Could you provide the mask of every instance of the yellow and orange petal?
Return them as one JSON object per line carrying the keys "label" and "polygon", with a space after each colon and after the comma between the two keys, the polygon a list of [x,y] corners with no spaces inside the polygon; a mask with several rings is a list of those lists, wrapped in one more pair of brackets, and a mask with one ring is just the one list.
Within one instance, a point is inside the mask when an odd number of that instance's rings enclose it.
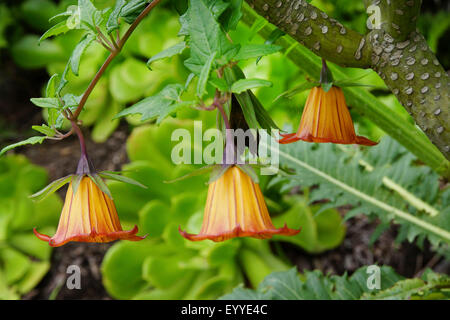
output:
{"label": "yellow and orange petal", "polygon": [[126,231],[122,229],[114,203],[89,177],[85,176],[81,179],[75,195],[73,191],[72,181],[70,184],[67,192],[64,206],[61,214],[57,231],[53,237],[42,234],[34,230],[35,235],[40,239],[48,242],[50,246],[55,247],[61,246],[71,241],[104,243],[120,239],[135,241],[143,240],[145,237],[136,236],[138,229],[136,225],[132,230]]}
{"label": "yellow and orange petal", "polygon": [[209,185],[207,200],[204,212],[203,224],[200,233],[196,235],[188,233],[179,229],[180,234],[187,239],[193,241],[198,241],[207,239],[218,242],[230,239],[236,237],[251,237],[263,239],[271,238],[274,234],[290,236],[297,234],[301,230],[289,229],[286,225],[282,228],[276,229],[271,221],[262,193],[258,184],[254,183],[251,178],[236,166],[232,166],[218,179]]}
{"label": "yellow and orange petal", "polygon": [[283,137],[279,141],[280,144],[286,144],[301,140],[309,142],[345,144],[357,144],[369,146],[375,145],[378,143],[361,136],[357,136],[355,132],[353,122],[348,109],[342,89],[338,87],[334,86],[326,93],[321,86],[313,88],[308,97],[302,116],[299,128],[296,133],[284,134],[279,134]]}

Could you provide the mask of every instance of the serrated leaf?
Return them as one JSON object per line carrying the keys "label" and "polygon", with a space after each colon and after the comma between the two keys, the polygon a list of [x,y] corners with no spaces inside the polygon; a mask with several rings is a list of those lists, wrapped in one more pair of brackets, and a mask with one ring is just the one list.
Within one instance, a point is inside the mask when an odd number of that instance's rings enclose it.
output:
{"label": "serrated leaf", "polygon": [[171,57],[182,53],[186,48],[186,42],[183,41],[171,47],[164,50],[153,56],[148,60],[147,65],[150,69],[151,62],[152,63],[155,61]]}
{"label": "serrated leaf", "polygon": [[169,84],[157,94],[153,96],[144,99],[119,113],[115,118],[121,117],[133,114],[142,114],[141,121],[144,121],[150,119],[157,119],[158,124],[170,114],[174,112],[180,107],[192,104],[192,102],[184,102],[180,101],[180,97],[184,90],[183,86],[179,84]]}
{"label": "serrated leaf", "polygon": [[17,147],[29,144],[33,144],[32,145],[39,143],[40,144],[48,137],[44,136],[33,136],[35,137],[31,137],[23,141],[4,147],[0,152],[0,156],[4,154],[6,152]]}
{"label": "serrated leaf", "polygon": [[191,57],[185,61],[185,65],[193,72],[199,75],[204,65],[215,51],[216,57],[223,64],[227,63],[236,53],[239,47],[230,43],[225,34],[209,9],[202,0],[191,0],[184,22],[187,26],[187,31],[189,35],[189,45],[191,49]]}
{"label": "serrated leaf", "polygon": [[271,81],[260,79],[240,79],[232,84],[231,88],[231,92],[236,93],[241,93],[247,90],[265,86],[266,87],[270,87],[273,85]]}
{"label": "serrated leaf", "polygon": [[73,179],[73,175],[68,175],[70,176],[63,177],[54,181],[41,190],[29,196],[33,200],[38,202],[43,200],[58,190]]}

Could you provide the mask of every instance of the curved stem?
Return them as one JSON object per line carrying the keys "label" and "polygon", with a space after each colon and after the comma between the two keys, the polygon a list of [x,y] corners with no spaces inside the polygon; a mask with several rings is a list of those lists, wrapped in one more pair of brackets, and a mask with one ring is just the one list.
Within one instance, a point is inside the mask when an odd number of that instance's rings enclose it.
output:
{"label": "curved stem", "polygon": [[122,38],[117,44],[117,48],[111,47],[112,51],[103,64],[93,79],[84,93],[77,108],[73,114],[73,117],[71,117],[71,120],[76,120],[81,112],[88,98],[98,82],[101,77],[111,62],[120,52],[128,39],[139,24],[145,17],[161,0],[153,0],[140,14],[136,19],[130,26]]}
{"label": "curved stem", "polygon": [[353,67],[366,68],[370,67],[370,59],[371,51],[370,44],[365,41],[365,37],[357,32],[347,28],[335,19],[331,18],[324,12],[304,0],[245,0],[256,12],[262,16],[309,49],[320,56],[343,67]]}
{"label": "curved stem", "polygon": [[83,156],[87,156],[87,150],[85,141],[84,136],[80,128],[76,123],[76,122],[72,120],[71,123],[73,131],[77,134],[80,143],[81,155]]}

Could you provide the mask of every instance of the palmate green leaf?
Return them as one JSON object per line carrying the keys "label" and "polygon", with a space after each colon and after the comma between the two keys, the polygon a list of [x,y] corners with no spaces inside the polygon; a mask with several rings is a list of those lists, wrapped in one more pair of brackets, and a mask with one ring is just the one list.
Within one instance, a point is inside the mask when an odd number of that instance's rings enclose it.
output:
{"label": "palmate green leaf", "polygon": [[171,47],[166,49],[151,57],[147,62],[147,65],[150,69],[151,64],[156,61],[159,60],[172,57],[176,55],[181,54],[186,48],[187,47],[186,42],[183,41]]}
{"label": "palmate green leaf", "polygon": [[156,119],[158,124],[164,119],[179,108],[185,106],[192,104],[194,102],[184,102],[180,100],[181,95],[184,91],[184,87],[179,84],[169,84],[156,95],[146,98],[117,114],[115,118],[117,118],[133,114],[142,114],[141,121],[152,119]]}
{"label": "palmate green leaf", "polygon": [[203,66],[215,51],[217,60],[224,64],[231,60],[236,54],[239,47],[230,43],[220,25],[215,19],[213,14],[203,0],[191,0],[184,22],[189,40],[188,44],[191,49],[191,57],[185,61],[185,66],[197,75],[199,75]]}
{"label": "palmate green leaf", "polygon": [[3,148],[0,152],[0,156],[7,152],[8,151],[17,147],[29,144],[33,144],[32,145],[39,143],[40,144],[48,137],[44,136],[33,136],[35,137],[31,137],[23,141],[16,143],[10,145]]}
{"label": "palmate green leaf", "polygon": [[241,93],[247,90],[256,88],[261,87],[270,87],[273,85],[271,81],[260,79],[240,79],[232,84],[231,87],[231,92],[236,93]]}
{"label": "palmate green leaf", "polygon": [[[419,184],[429,175],[419,169],[410,167],[415,159],[404,154],[404,162],[400,159],[392,165],[392,172],[382,167],[376,169],[371,172],[361,170],[360,155],[349,159],[337,149],[336,145],[322,144],[316,145],[308,143],[299,142],[293,144],[282,146],[279,151],[280,163],[295,170],[296,174],[290,177],[292,185],[310,186],[319,184],[318,188],[311,191],[311,201],[322,199],[327,199],[331,201],[330,205],[337,206],[345,204],[350,204],[355,208],[346,215],[350,217],[358,213],[374,214],[380,218],[382,222],[395,221],[404,227],[410,241],[420,234],[426,235],[433,245],[437,245],[441,242],[450,243],[450,225],[448,221],[450,212],[443,210],[435,217],[425,216],[412,210],[410,203],[406,202],[400,195],[383,185],[383,180],[386,176],[396,181],[395,172],[400,171],[399,185],[403,184],[408,188],[412,183]],[[401,180],[409,176],[416,178],[411,180]],[[437,183],[439,177],[435,174],[434,178]],[[377,147],[373,147],[375,153]]]}
{"label": "palmate green leaf", "polygon": [[70,176],[63,177],[54,181],[41,190],[29,196],[29,198],[33,199],[35,201],[41,201],[45,199],[52,194],[58,190],[66,184],[72,181],[73,177],[73,175],[68,175]]}

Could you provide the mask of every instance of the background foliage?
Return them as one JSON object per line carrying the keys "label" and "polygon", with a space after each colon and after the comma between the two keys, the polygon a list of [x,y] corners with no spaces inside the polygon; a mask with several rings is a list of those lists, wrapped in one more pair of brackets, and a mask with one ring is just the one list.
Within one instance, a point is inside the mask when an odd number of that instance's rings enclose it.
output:
{"label": "background foliage", "polygon": [[[80,117],[94,141],[105,142],[122,121],[133,130],[127,142],[127,151],[130,162],[123,167],[125,174],[149,186],[147,190],[113,181],[109,185],[125,228],[136,223],[150,238],[138,243],[119,242],[113,245],[104,258],[101,269],[105,288],[112,297],[123,299],[214,299],[224,295],[240,284],[245,283],[256,290],[239,288],[223,298],[241,299],[262,298],[274,299],[363,298],[447,298],[448,292],[436,288],[448,288],[448,277],[427,271],[422,278],[405,279],[388,267],[382,267],[383,277],[389,279],[379,292],[369,292],[364,288],[365,269],[360,269],[350,276],[329,276],[315,270],[298,275],[291,267],[292,263],[272,247],[283,241],[314,255],[341,245],[346,230],[340,207],[351,206],[344,219],[363,213],[378,221],[378,227],[372,236],[372,244],[393,222],[401,226],[397,241],[411,240],[421,246],[428,240],[439,254],[448,256],[450,201],[449,187],[436,171],[440,163],[431,152],[425,160],[409,151],[358,111],[361,101],[369,101],[374,109],[380,106],[396,121],[414,128],[413,121],[374,71],[331,67],[341,79],[354,79],[371,87],[346,90],[350,110],[358,133],[381,142],[377,147],[361,150],[354,147],[307,144],[301,142],[281,148],[281,164],[290,174],[273,177],[261,176],[261,185],[275,225],[280,227],[285,221],[292,228],[302,227],[302,232],[293,238],[276,237],[272,240],[235,239],[222,243],[192,243],[179,236],[178,225],[192,233],[200,230],[207,177],[201,176],[169,184],[165,182],[190,172],[200,166],[175,166],[169,158],[174,143],[169,139],[174,128],[186,128],[192,133],[194,120],[203,120],[204,129],[216,126],[216,115],[186,107],[181,101],[190,103],[199,98],[210,103],[216,88],[233,90],[247,97],[249,87],[279,127],[288,128],[297,126],[308,92],[298,92],[289,99],[278,95],[308,83],[320,59],[305,49],[292,47],[312,62],[303,64],[290,58],[282,38],[275,42],[263,36],[272,30],[263,21],[237,22],[239,10],[234,10],[232,5],[240,1],[199,1],[185,13],[186,2],[173,1],[156,8],[141,24],[99,82]],[[27,0],[0,5],[0,46],[20,69],[45,69],[52,80],[41,88],[43,100],[33,100],[42,110],[47,123],[34,129],[45,134],[69,127],[47,103],[55,103],[55,94],[65,73],[67,82],[60,92],[66,105],[73,108],[109,53],[94,41],[74,59],[78,44],[90,30],[64,30],[60,36],[38,40],[46,31],[65,17],[47,21],[78,1]],[[26,197],[46,184],[46,174],[19,155],[0,158],[0,202],[0,298],[18,298],[36,285],[49,269],[50,248],[32,236],[31,228],[37,225],[46,233],[46,228],[56,226],[61,203],[56,194],[41,203],[34,204]],[[447,44],[449,37],[449,12],[425,13],[419,19],[419,27],[446,68],[450,67]],[[357,31],[364,32],[367,17],[361,2],[315,0],[311,2]],[[211,71],[233,59],[240,60],[238,66],[252,83],[244,81],[238,89],[235,81],[221,82]],[[204,32],[221,43],[215,50],[204,52]],[[247,112],[243,106],[247,122],[263,127],[264,123]],[[115,1],[93,1],[99,10],[114,6]],[[292,287],[293,297],[277,287],[284,283]],[[201,20],[210,23],[202,31],[192,27]],[[233,41],[228,43],[224,30]],[[227,9],[219,9],[221,4],[228,5]],[[121,23],[122,33],[128,26]],[[66,73],[68,62],[72,69]],[[191,72],[197,76],[192,81]]]}

